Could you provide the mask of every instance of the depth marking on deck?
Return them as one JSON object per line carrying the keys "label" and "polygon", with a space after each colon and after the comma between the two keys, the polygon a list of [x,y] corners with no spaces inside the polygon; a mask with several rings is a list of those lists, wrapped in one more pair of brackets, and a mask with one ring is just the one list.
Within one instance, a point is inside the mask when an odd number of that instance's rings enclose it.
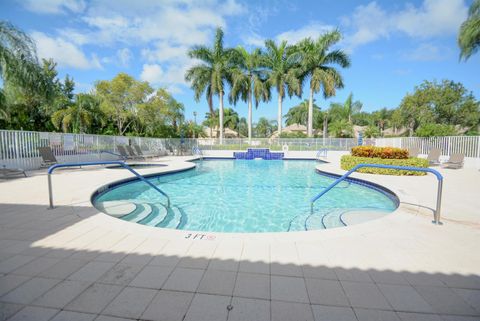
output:
{"label": "depth marking on deck", "polygon": [[187,235],[186,233],[185,239],[200,240],[206,240],[211,241],[216,239],[216,236],[211,234],[206,234],[192,233],[188,233]]}

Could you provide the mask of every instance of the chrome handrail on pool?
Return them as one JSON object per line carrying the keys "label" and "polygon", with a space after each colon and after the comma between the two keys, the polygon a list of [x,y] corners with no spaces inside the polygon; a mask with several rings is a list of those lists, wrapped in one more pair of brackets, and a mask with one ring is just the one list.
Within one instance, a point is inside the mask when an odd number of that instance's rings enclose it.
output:
{"label": "chrome handrail on pool", "polygon": [[53,201],[53,196],[51,175],[55,169],[59,168],[68,167],[86,166],[103,165],[119,165],[130,171],[133,174],[139,179],[167,198],[167,207],[170,208],[170,199],[168,195],[159,188],[153,184],[149,181],[143,176],[134,170],[124,162],[120,161],[102,161],[100,162],[90,162],[68,163],[56,164],[49,167],[48,170],[48,179],[49,201],[49,208],[52,209],[54,208]]}
{"label": "chrome handrail on pool", "polygon": [[350,175],[354,172],[361,168],[367,167],[388,169],[403,170],[416,171],[423,172],[427,172],[431,173],[435,175],[438,181],[436,208],[434,216],[434,221],[431,222],[438,225],[441,225],[440,219],[441,207],[441,203],[443,184],[443,176],[437,171],[433,169],[429,168],[423,168],[404,166],[400,166],[377,164],[358,164],[353,168],[340,177],[325,189],[317,195],[311,199],[311,211],[313,212],[314,201],[316,201],[330,190],[339,183],[344,180]]}

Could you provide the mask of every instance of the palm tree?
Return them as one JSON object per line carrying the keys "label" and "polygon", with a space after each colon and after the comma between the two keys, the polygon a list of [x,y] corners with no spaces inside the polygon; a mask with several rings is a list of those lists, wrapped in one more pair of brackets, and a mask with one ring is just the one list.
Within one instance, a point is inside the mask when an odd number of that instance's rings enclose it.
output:
{"label": "palm tree", "polygon": [[45,75],[38,61],[35,44],[29,36],[8,22],[4,21],[0,21],[0,78],[5,83],[9,83],[24,89],[50,97],[53,93],[54,88],[52,83]]}
{"label": "palm tree", "polygon": [[261,137],[263,138],[267,137],[271,135],[273,130],[272,129],[272,125],[270,121],[264,117],[260,117],[256,125],[256,131],[257,137]]}
{"label": "palm tree", "polygon": [[266,102],[270,100],[270,88],[269,84],[266,80],[267,72],[261,65],[262,59],[262,54],[260,49],[255,49],[250,53],[244,48],[240,46],[236,49],[238,53],[238,59],[237,66],[232,73],[232,88],[230,94],[230,101],[235,104],[240,99],[248,103],[248,138],[251,142],[252,134],[252,99],[255,98],[255,106],[258,107],[259,101]]}
{"label": "palm tree", "polygon": [[191,83],[191,87],[195,92],[195,98],[198,102],[200,95],[205,91],[210,108],[210,112],[214,112],[211,103],[212,95],[219,95],[219,106],[220,144],[223,144],[223,98],[225,94],[225,82],[231,83],[231,73],[234,66],[235,50],[230,48],[224,48],[223,41],[224,34],[221,28],[217,28],[213,47],[199,46],[193,47],[188,53],[190,58],[201,60],[201,62],[187,70],[184,78]]}
{"label": "palm tree", "polygon": [[300,97],[301,95],[301,81],[299,77],[298,69],[295,69],[298,65],[292,57],[292,47],[287,47],[287,41],[283,41],[278,45],[272,40],[267,40],[265,43],[266,51],[264,58],[264,64],[269,70],[268,81],[270,85],[276,88],[278,95],[278,111],[277,118],[278,134],[280,135],[282,128],[282,103],[286,93],[291,97],[294,94]]}
{"label": "palm tree", "polygon": [[480,0],[475,0],[472,4],[469,10],[469,14],[467,20],[463,22],[460,28],[458,38],[458,44],[461,50],[460,59],[464,59],[465,61],[470,58],[470,56],[478,51],[480,47]]}
{"label": "palm tree", "polygon": [[344,107],[346,114],[347,112],[348,117],[348,121],[351,125],[352,123],[352,115],[356,114],[357,113],[362,109],[363,105],[360,101],[353,101],[353,93],[350,93],[345,102]]}
{"label": "palm tree", "polygon": [[[300,104],[289,109],[289,110],[285,116],[286,120],[286,124],[287,126],[295,124],[307,125],[308,115],[308,107],[309,101],[306,99],[300,103]],[[314,123],[318,124],[321,122],[322,114],[319,106],[314,103],[313,109],[313,113]]]}
{"label": "palm tree", "polygon": [[233,130],[235,130],[238,128],[239,118],[238,113],[234,110],[231,108],[225,108],[224,113],[224,126]]}
{"label": "palm tree", "polygon": [[92,126],[99,111],[99,102],[93,95],[80,93],[76,95],[74,103],[66,108],[61,109],[52,114],[51,121],[57,129],[62,129],[63,132],[69,132],[70,130],[74,133],[85,133]]}
{"label": "palm tree", "polygon": [[350,67],[350,61],[348,55],[341,50],[337,50],[329,51],[330,47],[336,44],[341,39],[341,35],[339,31],[335,30],[322,35],[315,41],[309,38],[303,40],[296,46],[297,56],[301,64],[304,77],[310,77],[310,87],[308,118],[307,133],[309,137],[313,136],[313,95],[322,89],[324,98],[334,96],[337,88],[343,88],[343,80],[341,74],[331,65],[336,64],[343,68]]}

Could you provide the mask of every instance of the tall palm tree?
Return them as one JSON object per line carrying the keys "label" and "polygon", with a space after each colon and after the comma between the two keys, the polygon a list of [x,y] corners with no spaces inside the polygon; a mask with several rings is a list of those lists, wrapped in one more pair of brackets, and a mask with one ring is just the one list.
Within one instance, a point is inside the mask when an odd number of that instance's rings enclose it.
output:
{"label": "tall palm tree", "polygon": [[269,70],[268,81],[270,85],[276,88],[278,95],[278,111],[277,118],[278,134],[280,135],[282,128],[282,105],[286,92],[290,97],[294,94],[300,97],[301,95],[301,82],[298,71],[298,66],[294,59],[292,59],[292,47],[287,46],[287,41],[283,41],[278,45],[272,40],[267,40],[265,43],[266,51],[264,58],[264,64]]}
{"label": "tall palm tree", "polygon": [[232,88],[230,94],[230,101],[235,104],[240,99],[248,103],[248,138],[251,142],[252,134],[252,100],[255,99],[255,106],[258,107],[259,101],[266,102],[270,100],[270,84],[266,81],[267,77],[267,72],[262,65],[262,54],[260,49],[255,49],[250,53],[244,48],[240,46],[236,48],[238,55],[237,65],[232,72]]}
{"label": "tall palm tree", "polygon": [[480,0],[475,0],[472,4],[469,10],[469,14],[467,20],[463,22],[460,28],[458,38],[458,44],[461,50],[460,59],[464,59],[465,61],[470,58],[471,55],[477,52],[480,48]]}
{"label": "tall palm tree", "polygon": [[[217,28],[213,47],[200,46],[196,46],[189,50],[188,54],[190,58],[201,60],[201,62],[187,70],[184,78],[191,83],[191,87],[195,92],[195,98],[198,99],[205,90],[209,103],[213,95],[218,95],[219,99],[219,115],[220,137],[220,144],[223,144],[223,110],[224,112],[223,100],[225,93],[225,88],[226,82],[231,84],[231,73],[234,66],[235,50],[230,48],[224,48],[223,41],[224,34],[221,28]],[[210,111],[213,112],[213,107]]]}
{"label": "tall palm tree", "polygon": [[310,88],[309,103],[307,133],[309,137],[313,137],[313,104],[314,94],[322,90],[324,98],[334,96],[337,88],[343,88],[343,80],[341,74],[334,68],[333,64],[339,65],[340,67],[345,68],[350,66],[350,61],[348,56],[343,50],[336,50],[330,51],[330,47],[336,44],[341,38],[340,31],[336,30],[321,35],[316,41],[309,38],[302,40],[296,47],[297,53],[296,55],[301,64],[304,77],[310,78],[309,90]]}

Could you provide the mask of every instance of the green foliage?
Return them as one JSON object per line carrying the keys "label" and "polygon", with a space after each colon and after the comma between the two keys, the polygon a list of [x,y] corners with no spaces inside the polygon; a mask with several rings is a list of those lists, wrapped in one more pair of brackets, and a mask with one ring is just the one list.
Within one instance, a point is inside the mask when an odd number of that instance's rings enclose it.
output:
{"label": "green foliage", "polygon": [[457,125],[470,128],[477,126],[480,121],[480,105],[473,96],[461,83],[456,83],[452,81],[444,80],[441,83],[425,81],[419,86],[415,87],[414,94],[408,94],[402,101],[399,108],[403,123],[409,127],[411,135],[422,125],[430,123],[437,123],[449,125]]}
{"label": "green foliage", "polygon": [[101,103],[100,107],[103,113],[115,123],[119,135],[123,135],[132,124],[133,123],[138,106],[146,101],[147,96],[151,94],[153,90],[148,83],[135,80],[133,77],[125,73],[120,73],[111,80],[104,80],[96,82],[95,87],[95,93],[100,99]]}
{"label": "green foliage", "polygon": [[[306,99],[298,105],[290,108],[285,116],[286,120],[285,122],[287,126],[295,124],[307,125],[308,117],[308,107],[309,101]],[[314,102],[313,107],[313,114],[314,128],[320,128],[322,124],[323,119],[323,115],[319,106],[318,107]]]}
{"label": "green foliage", "polygon": [[365,129],[364,134],[363,132],[364,137],[368,138],[372,138],[379,137],[380,135],[380,131],[377,126],[370,125]]}
{"label": "green foliage", "polygon": [[[406,166],[424,168],[428,168],[428,160],[421,158],[395,159],[370,158],[368,157],[358,157],[349,155],[345,155],[341,157],[341,168],[344,170],[349,170],[359,164],[379,164],[401,166]],[[377,168],[361,168],[357,172],[374,174],[391,175],[414,175],[418,176],[425,175],[427,174],[423,172],[400,170],[396,170]]]}
{"label": "green foliage", "polygon": [[271,136],[274,130],[274,126],[273,123],[264,117],[260,117],[255,127],[255,131],[256,137],[267,137]]}
{"label": "green foliage", "polygon": [[415,132],[415,135],[419,137],[445,136],[452,136],[456,134],[456,131],[453,125],[441,124],[430,123],[426,123],[419,126]]}
{"label": "green foliage", "polygon": [[347,119],[342,119],[340,120],[336,120],[331,123],[328,128],[330,135],[334,137],[341,138],[348,138],[353,137],[353,128],[352,124],[349,123]]}
{"label": "green foliage", "polygon": [[407,149],[396,148],[392,147],[386,147],[364,146],[356,146],[351,148],[351,154],[352,156],[372,158],[393,159],[406,159],[409,157],[409,153]]}
{"label": "green foliage", "polygon": [[279,137],[282,138],[307,138],[307,135],[305,133],[301,132],[282,132]]}
{"label": "green foliage", "polygon": [[468,60],[472,54],[476,53],[480,48],[480,0],[474,0],[469,10],[469,14],[467,20],[463,22],[460,28],[458,38],[458,44],[461,50],[460,59]]}

